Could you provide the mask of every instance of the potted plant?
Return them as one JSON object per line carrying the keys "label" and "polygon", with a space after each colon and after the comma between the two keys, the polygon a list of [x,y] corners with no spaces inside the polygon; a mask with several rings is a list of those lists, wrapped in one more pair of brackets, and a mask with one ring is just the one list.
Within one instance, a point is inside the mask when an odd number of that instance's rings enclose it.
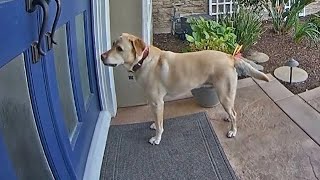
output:
{"label": "potted plant", "polygon": [[[236,36],[232,27],[227,27],[226,25],[222,25],[214,21],[210,20],[206,20],[201,17],[199,19],[191,18],[186,21],[190,24],[192,31],[191,35],[186,34],[186,38],[189,43],[189,51],[212,50],[216,50],[225,52],[231,54],[234,50],[237,45],[236,40]],[[205,84],[200,87],[191,90],[192,95],[194,96],[196,101],[200,106],[205,107],[212,107],[219,104],[219,100],[217,96],[216,90],[212,84]]]}
{"label": "potted plant", "polygon": [[201,107],[210,108],[215,106],[219,104],[219,99],[216,92],[215,88],[210,84],[205,84],[198,88],[192,89],[191,92],[196,101]]}

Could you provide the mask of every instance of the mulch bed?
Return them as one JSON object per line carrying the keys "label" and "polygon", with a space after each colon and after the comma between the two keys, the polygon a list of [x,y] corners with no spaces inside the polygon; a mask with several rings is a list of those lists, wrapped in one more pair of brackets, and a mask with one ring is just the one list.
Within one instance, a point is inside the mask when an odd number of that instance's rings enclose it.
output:
{"label": "mulch bed", "polygon": [[[303,69],[307,72],[309,76],[307,80],[303,82],[297,83],[292,83],[292,84],[279,80],[282,84],[295,94],[299,94],[300,93],[320,86],[320,47],[311,47],[307,41],[304,41],[298,44],[294,43],[290,35],[278,35],[273,32],[271,27],[269,23],[264,24],[264,31],[257,43],[250,49],[265,53],[270,57],[269,61],[261,64],[264,68],[264,72],[273,74],[274,70],[279,67],[284,65],[289,59],[293,58],[299,62],[299,67]],[[153,44],[161,49],[176,52],[184,52],[188,46],[188,42],[181,40],[174,36],[170,34],[155,34]]]}

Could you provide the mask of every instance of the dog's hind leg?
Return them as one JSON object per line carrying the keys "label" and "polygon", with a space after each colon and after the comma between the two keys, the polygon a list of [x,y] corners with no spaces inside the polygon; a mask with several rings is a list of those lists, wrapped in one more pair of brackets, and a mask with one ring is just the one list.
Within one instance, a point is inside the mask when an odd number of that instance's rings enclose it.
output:
{"label": "dog's hind leg", "polygon": [[228,107],[225,107],[225,109],[228,113],[230,117],[231,127],[227,134],[227,137],[231,138],[232,137],[236,136],[237,130],[236,117],[236,113],[233,107],[232,108]]}
{"label": "dog's hind leg", "polygon": [[154,145],[160,143],[163,131],[164,131],[163,126],[163,117],[164,107],[164,103],[163,99],[155,101],[151,103],[151,109],[154,115],[155,119],[154,127],[152,124],[150,128],[155,128],[156,132],[156,135],[149,140],[150,143]]}
{"label": "dog's hind leg", "polygon": [[217,91],[218,96],[221,104],[227,113],[229,117],[229,119],[231,123],[231,127],[228,133],[227,132],[227,137],[231,138],[232,137],[236,136],[237,130],[236,117],[236,113],[234,109],[234,103],[236,94],[237,82],[237,75],[235,71],[231,73],[226,73],[229,74],[223,77],[223,78],[218,80],[214,85]]}

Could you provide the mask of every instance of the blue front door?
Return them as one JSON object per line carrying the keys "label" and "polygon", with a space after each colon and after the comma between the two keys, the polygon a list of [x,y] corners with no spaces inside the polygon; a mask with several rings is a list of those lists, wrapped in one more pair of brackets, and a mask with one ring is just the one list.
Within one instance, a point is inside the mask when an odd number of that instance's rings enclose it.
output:
{"label": "blue front door", "polygon": [[37,44],[45,13],[39,7],[33,12],[26,12],[26,0],[11,0],[7,1],[0,1],[0,137],[0,159],[6,160],[10,166],[7,171],[0,171],[0,177],[16,177],[20,179],[80,179],[83,175],[86,161],[94,129],[100,109],[96,82],[91,25],[90,0],[70,0],[61,2],[61,14],[58,20],[53,39],[57,44],[51,43],[50,35],[55,18],[58,0],[42,1],[42,3],[49,4],[47,10],[48,22],[44,24],[44,35],[42,39],[40,49],[44,51],[45,55],[39,54]]}
{"label": "blue front door", "polygon": [[[93,46],[91,28],[91,23],[90,0],[69,0],[61,2],[61,13],[54,36],[56,43],[47,53],[45,60],[46,65],[45,72],[48,80],[47,85],[50,92],[50,105],[54,114],[54,118],[56,123],[56,127],[62,140],[64,150],[70,159],[71,164],[76,174],[81,177],[84,170],[86,160],[90,145],[91,140],[99,111],[99,104],[95,73],[95,65],[93,57]],[[50,16],[49,24],[53,24],[54,18],[56,14],[56,3],[51,3],[49,9],[50,9],[49,18]]]}

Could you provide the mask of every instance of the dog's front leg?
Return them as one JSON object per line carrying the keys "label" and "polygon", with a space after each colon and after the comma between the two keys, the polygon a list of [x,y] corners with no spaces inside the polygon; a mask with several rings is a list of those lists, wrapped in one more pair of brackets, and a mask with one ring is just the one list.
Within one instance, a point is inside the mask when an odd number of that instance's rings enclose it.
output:
{"label": "dog's front leg", "polygon": [[163,116],[164,106],[164,102],[163,100],[159,100],[152,103],[151,104],[151,109],[154,115],[155,119],[155,123],[156,135],[149,140],[149,142],[153,145],[158,144],[160,143],[162,134],[164,130],[163,127]]}

